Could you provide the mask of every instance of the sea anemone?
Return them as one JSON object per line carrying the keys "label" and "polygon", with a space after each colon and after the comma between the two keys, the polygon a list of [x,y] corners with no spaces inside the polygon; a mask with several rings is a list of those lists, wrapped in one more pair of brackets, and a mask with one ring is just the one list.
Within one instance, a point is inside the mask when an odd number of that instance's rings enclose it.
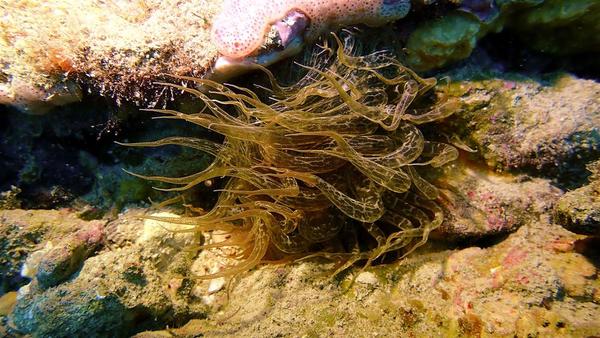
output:
{"label": "sea anemone", "polygon": [[200,245],[199,249],[210,250],[225,247],[237,247],[239,263],[214,274],[197,276],[205,279],[234,275],[246,271],[267,260],[292,261],[302,258],[320,256],[339,262],[336,273],[361,260],[367,266],[387,253],[396,252],[403,257],[425,242],[430,232],[443,222],[443,212],[436,201],[441,198],[439,190],[425,178],[426,167],[439,167],[457,158],[458,150],[449,144],[425,140],[419,125],[442,119],[456,111],[457,102],[433,94],[436,79],[423,79],[382,51],[359,56],[351,36],[343,44],[336,35],[330,43],[321,46],[308,65],[299,65],[306,74],[293,85],[282,86],[268,69],[261,68],[271,84],[263,95],[247,88],[189,77],[174,77],[188,85],[160,83],[198,97],[205,106],[200,112],[189,114],[167,109],[148,109],[163,118],[187,121],[223,135],[224,143],[189,137],[171,137],[151,142],[129,143],[128,146],[151,147],[173,144],[197,149],[214,156],[214,161],[205,170],[185,177],[136,176],[175,185],[165,190],[183,192],[197,185],[224,176],[227,180],[213,208],[207,212],[190,207],[194,215],[176,218],[156,218],[161,221],[189,225],[189,231],[199,232],[222,231],[229,235],[225,241]]}

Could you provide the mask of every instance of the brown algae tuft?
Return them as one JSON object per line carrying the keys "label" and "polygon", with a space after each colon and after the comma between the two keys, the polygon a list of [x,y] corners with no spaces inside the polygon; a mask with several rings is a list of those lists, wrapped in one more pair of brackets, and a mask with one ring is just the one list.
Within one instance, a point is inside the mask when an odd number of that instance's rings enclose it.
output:
{"label": "brown algae tuft", "polygon": [[325,44],[305,69],[306,75],[291,86],[282,86],[269,70],[262,68],[272,85],[265,98],[247,88],[189,77],[174,77],[201,86],[203,90],[170,83],[161,84],[189,93],[204,102],[205,108],[193,115],[166,109],[149,109],[164,118],[187,121],[223,135],[224,143],[192,137],[170,137],[155,141],[125,144],[130,146],[151,147],[173,144],[200,150],[214,156],[214,162],[202,171],[185,177],[135,176],[174,185],[168,191],[184,192],[197,185],[223,177],[228,178],[213,208],[208,213],[193,207],[188,208],[191,215],[178,218],[155,218],[161,221],[189,225],[189,231],[198,232],[222,231],[228,234],[222,242],[201,245],[198,249],[237,247],[238,264],[212,274],[198,277],[209,279],[244,272],[267,260],[292,261],[302,258],[320,256],[339,262],[337,273],[362,260],[366,266],[392,251],[403,257],[425,242],[431,231],[442,223],[444,214],[438,203],[442,195],[435,186],[422,176],[426,167],[439,167],[457,158],[459,152],[449,144],[425,140],[419,125],[443,119],[457,110],[458,102],[439,96],[436,104],[430,104],[436,79],[423,79],[382,51],[359,56],[350,37],[344,44],[334,35],[337,47]]}

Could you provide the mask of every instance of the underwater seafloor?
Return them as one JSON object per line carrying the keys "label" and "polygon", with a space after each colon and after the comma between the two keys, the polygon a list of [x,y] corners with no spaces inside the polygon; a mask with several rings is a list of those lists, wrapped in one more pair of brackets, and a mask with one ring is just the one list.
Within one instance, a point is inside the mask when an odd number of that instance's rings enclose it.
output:
{"label": "underwater seafloor", "polygon": [[[273,239],[260,264],[207,280],[195,277],[225,271],[253,254],[230,247],[198,248],[230,238],[214,224],[197,224],[199,231],[159,219],[202,215],[232,189],[219,174],[184,192],[182,201],[166,206],[157,204],[176,195],[152,187],[167,187],[128,173],[178,178],[207,169],[214,157],[194,149],[173,146],[141,148],[114,143],[147,141],[170,137],[201,137],[226,150],[242,158],[250,152],[247,143],[198,126],[172,119],[152,119],[157,115],[139,108],[168,108],[193,114],[207,112],[201,99],[155,82],[181,83],[175,76],[205,77],[214,70],[219,51],[210,37],[211,24],[222,3],[218,0],[60,1],[0,1],[0,184],[0,336],[12,337],[468,337],[600,337],[600,3],[596,0],[414,0],[407,17],[374,28],[359,24],[338,34],[353,45],[352,57],[383,51],[409,69],[402,76],[438,79],[425,100],[454,110],[420,124],[418,116],[402,115],[400,119],[412,120],[423,139],[446,144],[457,154],[435,168],[414,165],[424,179],[411,176],[411,189],[396,196],[417,201],[396,214],[422,236],[391,252],[377,253],[386,241],[366,231],[344,231],[364,226],[366,216],[337,211],[339,199],[326,209],[345,221],[327,240],[315,239],[305,250],[367,252],[344,269],[337,269],[346,261],[325,256],[295,260],[311,252],[286,253]],[[329,144],[312,155],[348,161],[337,173],[335,187],[351,194],[363,175],[377,183],[389,183],[384,176],[365,173],[376,156],[358,160],[354,151]],[[378,100],[375,94],[362,101],[360,94],[375,88],[342,80],[351,67],[341,66],[321,73],[322,89],[310,103],[316,107],[329,97],[325,83],[340,81],[340,91],[367,105]],[[307,72],[297,64],[310,64],[319,58],[313,42],[305,41],[305,52],[269,67],[277,79],[290,86]],[[268,103],[278,92],[264,92],[269,83],[263,72],[250,72],[227,79],[238,93],[257,93]],[[261,199],[247,192],[236,206],[267,205],[284,215],[278,196]],[[289,171],[250,167],[249,173],[270,174],[276,180]],[[441,209],[444,218],[431,229],[422,224]],[[394,240],[394,231],[383,225],[374,232]],[[349,133],[360,126],[326,126]],[[382,91],[393,100],[400,86]],[[222,220],[224,229],[246,226]],[[402,257],[422,237],[428,241]],[[257,248],[256,231],[246,234]],[[347,244],[351,235],[359,235],[354,247]],[[348,101],[333,101],[342,112]],[[368,132],[385,137],[384,127]],[[200,87],[198,97],[215,94]],[[312,175],[300,185],[308,190]],[[268,147],[270,140],[260,139],[259,146]],[[331,5],[335,1],[320,1],[319,6]],[[319,179],[331,177],[316,170]],[[375,184],[366,192],[382,190]],[[332,163],[320,163],[322,172]],[[358,74],[375,74],[360,68]],[[311,125],[291,125],[290,130]]]}

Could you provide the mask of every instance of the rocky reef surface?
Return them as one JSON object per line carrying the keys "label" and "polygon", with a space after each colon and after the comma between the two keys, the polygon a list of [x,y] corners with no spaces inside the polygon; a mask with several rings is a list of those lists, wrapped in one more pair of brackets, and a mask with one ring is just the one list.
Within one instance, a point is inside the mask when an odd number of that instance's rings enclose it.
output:
{"label": "rocky reef surface", "polygon": [[[316,258],[293,263],[261,266],[233,279],[200,280],[193,276],[216,272],[234,262],[225,256],[236,252],[199,250],[198,243],[212,243],[227,237],[217,232],[200,235],[175,224],[151,220],[148,216],[179,217],[182,208],[156,209],[155,202],[172,196],[152,189],[152,183],[126,174],[121,170],[179,177],[206,168],[211,158],[192,149],[166,148],[141,150],[120,146],[113,141],[153,140],[169,136],[203,136],[220,142],[220,137],[181,123],[157,120],[135,108],[169,104],[184,112],[196,112],[200,103],[151,84],[167,73],[198,76],[207,74],[219,54],[210,39],[210,25],[221,1],[114,1],[90,2],[54,1],[0,1],[0,10],[7,21],[1,26],[0,53],[0,163],[0,336],[32,337],[92,336],[177,337],[208,336],[533,336],[600,336],[600,92],[598,58],[598,2],[592,0],[414,1],[410,15],[397,23],[377,28],[362,27],[358,34],[363,51],[389,49],[411,68],[440,79],[436,91],[461,102],[455,114],[422,132],[446,138],[461,151],[458,160],[434,173],[434,181],[443,195],[444,222],[430,236],[429,241],[403,260],[389,259],[363,270],[359,264],[333,277],[334,263]],[[217,179],[183,196],[207,211],[216,199]],[[272,68],[277,76],[288,77],[292,66],[285,63]],[[259,76],[251,73],[234,83],[250,87]]]}

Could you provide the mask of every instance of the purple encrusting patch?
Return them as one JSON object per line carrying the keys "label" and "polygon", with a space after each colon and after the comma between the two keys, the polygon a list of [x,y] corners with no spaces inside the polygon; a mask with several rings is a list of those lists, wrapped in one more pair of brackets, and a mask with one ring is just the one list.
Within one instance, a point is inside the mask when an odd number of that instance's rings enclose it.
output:
{"label": "purple encrusting patch", "polygon": [[303,33],[309,24],[309,20],[307,16],[303,13],[297,10],[292,10],[286,15],[284,19],[280,20],[275,23],[275,27],[278,33],[281,40],[281,45],[286,48],[292,40]]}
{"label": "purple encrusting patch", "polygon": [[495,18],[499,13],[498,8],[494,0],[463,0],[458,10],[470,13],[476,16],[480,21],[484,22],[488,22]]}

